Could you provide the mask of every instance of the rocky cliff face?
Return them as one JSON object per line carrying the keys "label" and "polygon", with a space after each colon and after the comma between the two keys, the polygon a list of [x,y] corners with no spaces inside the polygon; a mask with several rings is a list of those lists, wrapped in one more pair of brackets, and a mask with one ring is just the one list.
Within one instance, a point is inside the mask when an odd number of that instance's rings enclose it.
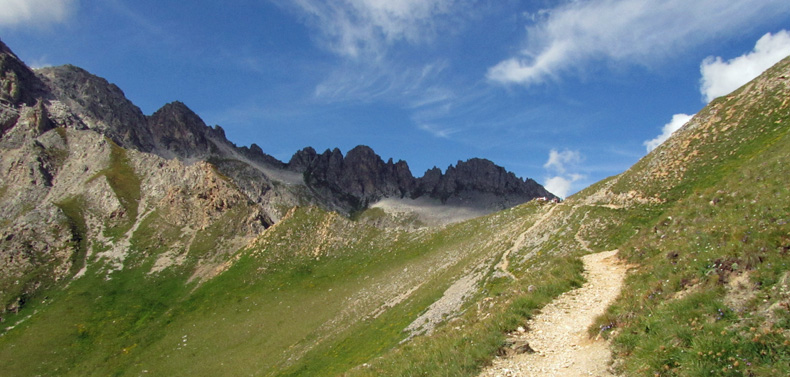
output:
{"label": "rocky cliff face", "polygon": [[0,103],[7,105],[21,105],[32,106],[36,103],[37,99],[46,95],[46,91],[44,83],[22,62],[15,55],[1,40],[0,43]]}
{"label": "rocky cliff face", "polygon": [[152,152],[156,150],[156,144],[147,124],[146,119],[141,110],[127,99],[121,89],[104,79],[91,74],[80,68],[69,65],[64,66],[44,68],[37,71],[38,75],[47,86],[50,94],[49,105],[56,108],[55,113],[70,113],[78,120],[73,124],[65,124],[73,128],[81,129],[87,128],[105,135],[124,148],[132,148],[147,152]]}
{"label": "rocky cliff face", "polygon": [[306,184],[315,191],[325,197],[334,199],[335,204],[354,210],[364,209],[371,203],[386,197],[407,197],[415,185],[415,181],[406,162],[402,161],[395,163],[390,159],[386,164],[371,148],[364,146],[358,146],[353,149],[344,157],[339,149],[328,150],[318,156],[312,148],[305,149],[296,153],[287,166],[291,169],[304,174]]}
{"label": "rocky cliff face", "polygon": [[157,142],[160,153],[165,153],[172,156],[186,159],[196,157],[204,157],[217,150],[205,135],[208,128],[202,120],[184,104],[180,102],[173,102],[162,107],[147,119],[147,123],[152,135]]}
{"label": "rocky cliff face", "polygon": [[177,159],[166,159],[153,153],[165,146],[186,157],[193,155],[190,149],[207,151],[211,148],[206,138],[189,133],[198,118],[185,115],[185,106],[171,105],[152,118],[151,124],[161,124],[169,129],[156,133],[148,129],[149,120],[124,97],[119,88],[78,68],[69,66],[42,70],[37,76],[0,43],[0,117],[3,127],[0,146],[0,312],[19,309],[38,290],[81,275],[88,264],[102,265],[107,276],[144,256],[162,255],[158,268],[186,264],[199,279],[204,271],[213,271],[231,253],[247,243],[272,223],[264,207],[253,202],[211,164],[202,161],[188,165]]}
{"label": "rocky cliff face", "polygon": [[323,196],[336,199],[337,205],[349,207],[354,210],[363,208],[383,198],[404,198],[415,199],[425,197],[438,200],[442,203],[492,209],[502,209],[525,202],[537,197],[555,197],[534,180],[523,180],[490,161],[483,159],[473,159],[448,167],[444,173],[438,168],[429,169],[421,178],[414,178],[405,160],[394,163],[392,159],[385,163],[372,149],[366,146],[357,146],[344,157],[338,149],[328,150],[319,155],[310,147],[295,153],[287,166],[291,170],[304,173],[306,183]]}

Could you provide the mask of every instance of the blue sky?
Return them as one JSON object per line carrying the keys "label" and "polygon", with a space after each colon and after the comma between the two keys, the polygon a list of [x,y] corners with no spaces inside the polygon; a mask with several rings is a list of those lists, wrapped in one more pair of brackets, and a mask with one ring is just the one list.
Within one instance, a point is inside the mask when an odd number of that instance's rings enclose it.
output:
{"label": "blue sky", "polygon": [[603,178],[624,171],[669,134],[714,97],[729,92],[790,53],[790,3],[785,0],[652,0],[524,1],[502,0],[232,0],[224,1],[102,0],[0,0],[0,38],[32,67],[73,63],[116,84],[148,115],[175,99],[186,103],[210,125],[220,124],[236,145],[258,144],[266,152],[286,162],[296,150],[311,145],[319,151],[336,147],[345,152],[359,144],[369,145],[385,159],[406,160],[417,177],[434,165],[442,168],[473,157],[487,158],[523,177],[531,177],[563,197]]}

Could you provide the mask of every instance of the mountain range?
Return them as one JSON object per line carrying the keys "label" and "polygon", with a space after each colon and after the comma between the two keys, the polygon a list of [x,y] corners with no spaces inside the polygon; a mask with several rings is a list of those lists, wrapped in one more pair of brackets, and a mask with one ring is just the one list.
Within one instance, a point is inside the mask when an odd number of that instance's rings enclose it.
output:
{"label": "mountain range", "polygon": [[147,117],[116,86],[75,66],[30,69],[0,42],[0,296],[4,329],[0,330],[0,364],[4,375],[164,375],[371,376],[434,375],[473,376],[506,346],[505,339],[546,303],[585,281],[579,256],[613,249],[631,267],[620,297],[589,331],[592,338],[608,338],[615,372],[626,375],[787,375],[790,371],[790,271],[788,267],[790,194],[786,167],[790,157],[790,57],[731,94],[714,100],[668,140],[622,174],[605,179],[559,203],[534,197],[555,198],[534,181],[521,179],[489,161],[476,158],[414,177],[404,161],[385,160],[363,145],[349,151],[301,149],[286,163],[271,157],[254,144],[242,148],[228,141],[220,126],[209,127],[183,103],[173,101]]}

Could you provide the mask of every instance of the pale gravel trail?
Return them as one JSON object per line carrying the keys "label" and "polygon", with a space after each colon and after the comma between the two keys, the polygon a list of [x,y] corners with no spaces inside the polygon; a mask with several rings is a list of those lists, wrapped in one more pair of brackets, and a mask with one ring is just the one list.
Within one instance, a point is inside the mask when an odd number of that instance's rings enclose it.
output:
{"label": "pale gravel trail", "polygon": [[545,213],[532,225],[525,231],[519,235],[519,236],[515,241],[512,247],[505,251],[497,268],[501,270],[502,273],[514,280],[518,280],[516,276],[509,271],[509,257],[511,253],[516,252],[522,248],[525,242],[527,237],[532,231],[534,229],[541,225],[546,220],[550,218],[557,206],[554,206]]}
{"label": "pale gravel trail", "polygon": [[611,355],[606,342],[602,340],[591,340],[587,335],[587,329],[598,315],[603,314],[607,308],[619,294],[626,274],[627,266],[618,260],[616,256],[617,250],[587,255],[583,257],[587,282],[581,287],[563,294],[544,307],[538,315],[528,322],[526,334],[514,333],[508,338],[519,341],[527,341],[535,353],[516,355],[510,358],[495,358],[493,365],[481,372],[480,377],[553,376],[613,376],[609,370]]}

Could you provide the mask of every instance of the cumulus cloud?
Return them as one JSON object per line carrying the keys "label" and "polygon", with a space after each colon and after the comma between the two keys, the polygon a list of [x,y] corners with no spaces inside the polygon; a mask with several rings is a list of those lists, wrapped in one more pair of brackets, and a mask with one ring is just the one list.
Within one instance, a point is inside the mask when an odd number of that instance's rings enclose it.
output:
{"label": "cumulus cloud", "polygon": [[701,91],[706,102],[710,102],[715,98],[729,93],[750,81],[782,59],[790,55],[790,32],[783,30],[775,34],[767,33],[758,40],[752,51],[738,57],[725,61],[720,57],[708,57],[701,63]]}
{"label": "cumulus cloud", "polygon": [[544,181],[544,187],[552,193],[560,197],[564,198],[573,191],[573,184],[585,178],[585,176],[576,172],[583,158],[579,151],[564,150],[560,152],[553,148],[549,154],[549,158],[543,166],[550,175]]}
{"label": "cumulus cloud", "polygon": [[13,27],[27,25],[39,26],[52,23],[63,22],[75,11],[77,0],[0,0],[0,26]]}
{"label": "cumulus cloud", "polygon": [[566,173],[566,166],[578,164],[582,159],[581,154],[577,151],[565,150],[560,152],[555,149],[552,149],[549,154],[549,160],[542,166],[546,169],[553,170],[562,174]]}
{"label": "cumulus cloud", "polygon": [[673,115],[672,120],[668,123],[664,125],[662,129],[662,133],[655,138],[644,142],[646,148],[648,153],[657,147],[669,138],[675,131],[679,129],[689,121],[692,117],[692,115],[684,114],[682,113]]}
{"label": "cumulus cloud", "polygon": [[[753,50],[735,58],[725,61],[720,57],[708,57],[700,65],[701,77],[701,86],[700,90],[706,102],[710,102],[717,97],[728,94],[756,77],[782,59],[790,55],[790,32],[783,30],[775,34],[768,33],[764,35],[757,41]],[[669,138],[671,134],[691,119],[692,115],[682,114],[675,114],[671,121],[663,126],[661,134],[652,140],[648,140],[643,143],[648,153]]]}
{"label": "cumulus cloud", "polygon": [[689,1],[683,0],[593,0],[589,1],[571,1],[552,9],[537,13],[536,21],[527,28],[527,35],[524,47],[517,55],[504,60],[488,70],[487,77],[493,81],[508,84],[534,85],[556,77],[569,70],[582,70],[587,64],[597,61],[612,61],[647,65],[656,60],[671,56],[679,50],[696,45],[712,38],[735,34],[755,21],[790,12],[790,3],[785,0],[734,1],[704,0]]}
{"label": "cumulus cloud", "polygon": [[309,23],[320,30],[322,42],[332,51],[342,56],[354,58],[362,56],[368,57],[380,55],[386,46],[392,43],[403,41],[410,43],[419,42],[433,35],[435,23],[438,17],[449,13],[457,1],[453,0],[341,0],[335,1],[313,0],[290,0],[289,4],[306,16]]}
{"label": "cumulus cloud", "polygon": [[544,186],[548,191],[561,198],[565,198],[571,191],[573,184],[584,177],[581,175],[575,174],[568,176],[556,176],[549,178],[545,181]]}

